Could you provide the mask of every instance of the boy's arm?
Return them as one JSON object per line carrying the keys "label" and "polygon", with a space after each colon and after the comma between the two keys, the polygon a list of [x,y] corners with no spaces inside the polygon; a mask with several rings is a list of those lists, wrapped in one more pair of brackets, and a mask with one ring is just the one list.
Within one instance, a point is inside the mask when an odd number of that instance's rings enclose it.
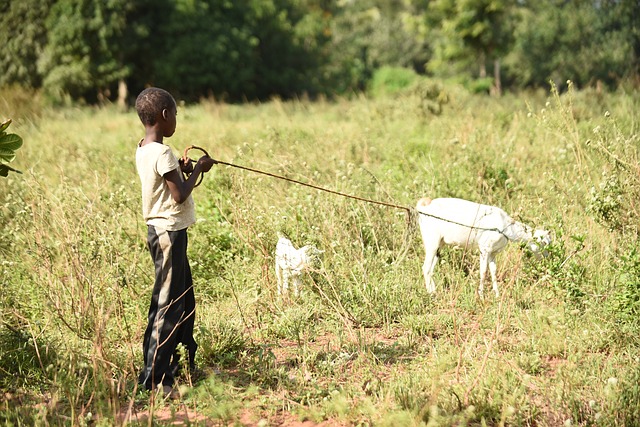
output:
{"label": "boy's arm", "polygon": [[210,170],[215,161],[209,157],[201,157],[195,165],[191,174],[186,180],[181,179],[181,171],[177,168],[163,175],[171,193],[172,197],[176,203],[182,204],[189,196],[193,190],[200,174],[207,172]]}

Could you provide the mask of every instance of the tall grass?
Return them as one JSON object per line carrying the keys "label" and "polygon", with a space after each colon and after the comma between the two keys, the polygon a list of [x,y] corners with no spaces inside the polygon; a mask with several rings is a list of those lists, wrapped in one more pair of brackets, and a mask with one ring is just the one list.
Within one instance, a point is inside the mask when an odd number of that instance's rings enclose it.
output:
{"label": "tall grass", "polygon": [[[216,166],[194,193],[199,221],[190,231],[190,254],[197,295],[197,362],[207,377],[182,379],[182,403],[165,404],[135,386],[152,278],[152,264],[146,249],[134,155],[142,130],[134,112],[88,108],[39,111],[28,119],[14,116],[14,130],[26,141],[15,163],[25,174],[4,179],[0,188],[0,387],[5,396],[0,421],[15,425],[121,424],[128,414],[135,424],[167,412],[179,420],[188,408],[192,423],[278,424],[297,419],[367,425],[632,425],[638,422],[638,336],[640,301],[638,235],[638,95],[577,92],[508,96],[498,100],[473,96],[456,87],[444,87],[447,101],[437,116],[427,112],[416,90],[392,98],[340,100],[334,102],[278,101],[240,106],[208,102],[179,108],[178,131],[167,143],[178,153],[189,144],[203,146],[217,159],[262,170],[365,198],[411,207],[420,196],[454,196],[499,205],[520,220],[552,229],[555,237],[548,259],[536,260],[514,244],[498,257],[502,293],[500,300],[477,299],[478,259],[475,253],[444,248],[436,274],[438,294],[428,296],[421,278],[421,242],[408,226],[406,212],[349,199],[230,167]],[[286,232],[297,245],[312,243],[325,251],[320,268],[307,276],[301,298],[278,298],[272,259],[278,232]]]}

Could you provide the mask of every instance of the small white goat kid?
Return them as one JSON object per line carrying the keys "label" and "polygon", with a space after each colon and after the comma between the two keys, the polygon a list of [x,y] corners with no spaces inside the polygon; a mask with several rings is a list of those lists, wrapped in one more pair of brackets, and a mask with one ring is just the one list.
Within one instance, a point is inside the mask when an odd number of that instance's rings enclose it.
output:
{"label": "small white goat kid", "polygon": [[298,296],[302,281],[301,276],[307,270],[313,267],[322,251],[311,245],[307,245],[300,248],[296,249],[291,241],[284,236],[280,236],[275,249],[275,268],[278,285],[278,295],[284,295],[288,293],[289,283],[293,284],[294,295]]}
{"label": "small white goat kid", "polygon": [[427,291],[431,293],[435,292],[435,284],[432,277],[438,257],[437,252],[444,244],[466,247],[478,247],[480,254],[480,283],[478,293],[482,298],[484,289],[483,284],[488,267],[491,274],[492,284],[496,297],[499,296],[496,273],[495,255],[504,249],[509,241],[524,242],[535,253],[551,242],[549,231],[534,230],[526,225],[513,220],[507,213],[500,208],[455,198],[440,198],[436,199],[422,198],[417,202],[418,220],[425,251],[423,270]]}

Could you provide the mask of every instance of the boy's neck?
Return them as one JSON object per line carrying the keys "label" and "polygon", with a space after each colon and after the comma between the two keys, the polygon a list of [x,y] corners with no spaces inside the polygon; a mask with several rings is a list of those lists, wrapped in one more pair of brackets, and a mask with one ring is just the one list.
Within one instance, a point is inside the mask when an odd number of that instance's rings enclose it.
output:
{"label": "boy's neck", "polygon": [[158,141],[151,139],[150,139],[145,138],[141,139],[138,145],[140,147],[144,146],[148,144],[156,143],[163,144],[163,142],[162,141]]}
{"label": "boy's neck", "polygon": [[140,141],[139,146],[143,146],[152,143],[158,143],[163,144],[163,137],[162,133],[157,131],[154,127],[150,127],[146,129],[145,137]]}

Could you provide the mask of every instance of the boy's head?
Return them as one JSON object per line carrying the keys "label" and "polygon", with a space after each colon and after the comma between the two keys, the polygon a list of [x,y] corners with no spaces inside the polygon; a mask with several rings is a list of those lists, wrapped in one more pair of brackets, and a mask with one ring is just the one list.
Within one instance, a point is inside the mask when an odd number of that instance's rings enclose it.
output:
{"label": "boy's head", "polygon": [[144,126],[151,126],[155,125],[163,110],[174,111],[178,108],[172,95],[168,92],[166,90],[155,87],[150,87],[143,90],[138,96],[135,104],[138,115]]}

